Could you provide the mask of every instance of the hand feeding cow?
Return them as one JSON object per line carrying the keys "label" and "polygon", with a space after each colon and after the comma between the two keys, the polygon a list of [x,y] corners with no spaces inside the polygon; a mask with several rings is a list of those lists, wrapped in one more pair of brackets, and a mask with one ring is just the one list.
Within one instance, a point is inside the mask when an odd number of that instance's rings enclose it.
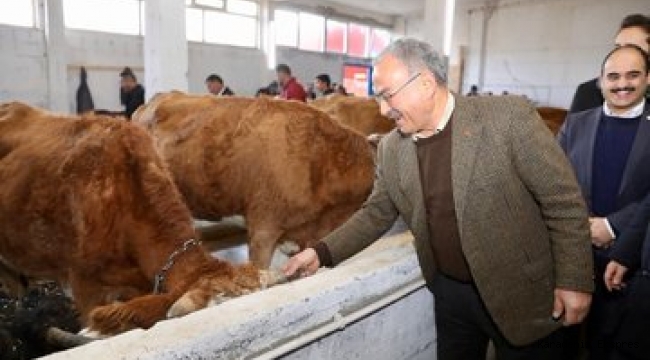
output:
{"label": "hand feeding cow", "polygon": [[103,334],[115,334],[134,328],[148,328],[165,317],[180,315],[206,306],[212,296],[231,297],[257,290],[269,280],[268,273],[261,273],[251,265],[235,266],[212,257],[199,245],[190,213],[177,190],[166,167],[156,151],[151,137],[142,129],[129,123],[96,116],[80,117],[58,116],[18,103],[0,104],[0,244],[0,262],[29,276],[54,279],[69,285],[83,322],[91,329]]}
{"label": "hand feeding cow", "polygon": [[157,146],[168,165],[178,187],[196,218],[215,221],[223,217],[237,214],[245,217],[248,231],[250,260],[260,268],[268,268],[276,244],[282,239],[293,240],[303,249],[341,224],[359,208],[371,191],[374,171],[374,157],[371,147],[362,135],[339,125],[323,112],[298,102],[266,99],[218,98],[207,96],[191,96],[180,93],[167,93],[158,95],[134,114],[131,121],[148,128],[157,140]]}

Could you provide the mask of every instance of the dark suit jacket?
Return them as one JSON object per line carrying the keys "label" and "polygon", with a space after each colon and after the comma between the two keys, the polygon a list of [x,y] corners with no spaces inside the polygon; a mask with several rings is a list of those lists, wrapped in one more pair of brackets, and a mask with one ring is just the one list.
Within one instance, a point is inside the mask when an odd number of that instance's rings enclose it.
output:
{"label": "dark suit jacket", "polygon": [[[556,287],[592,292],[592,265],[587,211],[570,165],[548,129],[530,104],[520,97],[457,97],[452,122],[452,186],[462,248],[480,295],[493,319],[507,339],[517,346],[527,344],[547,335],[562,325],[552,321],[553,291]],[[376,177],[372,193],[362,208],[343,225],[324,239],[335,264],[359,251],[382,235],[400,214],[406,222],[414,235],[416,249],[424,277],[430,285],[437,270],[430,241],[415,144],[412,139],[394,130],[381,141],[378,147]]]}
{"label": "dark suit jacket", "polygon": [[127,92],[120,88],[120,96],[121,102],[125,107],[125,116],[130,119],[132,115],[139,106],[145,104],[145,90],[139,83],[133,90]]}
{"label": "dark suit jacket", "polygon": [[569,111],[569,113],[581,112],[582,111],[592,109],[603,105],[604,99],[600,88],[598,84],[598,78],[592,79],[579,85],[574,95]]}
{"label": "dark suit jacket", "polygon": [[[606,217],[617,233],[623,230],[636,212],[640,202],[650,190],[650,118],[650,103],[647,103],[633,144],[621,183],[618,199],[618,210]],[[558,134],[559,141],[573,166],[579,183],[589,208],[591,208],[591,187],[593,155],[596,133],[601,120],[602,106],[582,112],[568,115]]]}
{"label": "dark suit jacket", "polygon": [[610,254],[610,258],[620,263],[633,270],[641,267],[646,270],[650,270],[650,233],[648,230],[650,223],[650,194],[648,194],[638,208],[638,210],[624,231],[614,244]]}

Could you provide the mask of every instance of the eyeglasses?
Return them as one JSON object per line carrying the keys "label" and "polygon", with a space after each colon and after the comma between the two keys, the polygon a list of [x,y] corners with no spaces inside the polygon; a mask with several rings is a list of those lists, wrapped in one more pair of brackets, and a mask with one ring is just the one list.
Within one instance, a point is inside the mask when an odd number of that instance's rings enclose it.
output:
{"label": "eyeglasses", "polygon": [[402,90],[415,80],[421,75],[421,72],[417,72],[407,79],[402,85],[398,87],[394,90],[389,92],[383,91],[379,93],[374,95],[374,99],[379,103],[383,101],[388,102]]}

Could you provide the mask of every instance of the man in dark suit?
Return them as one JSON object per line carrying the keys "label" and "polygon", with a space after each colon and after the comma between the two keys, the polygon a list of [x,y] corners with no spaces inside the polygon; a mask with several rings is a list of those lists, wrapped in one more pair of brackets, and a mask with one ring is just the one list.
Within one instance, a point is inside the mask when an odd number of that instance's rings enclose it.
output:
{"label": "man in dark suit", "polygon": [[[633,14],[625,17],[621,23],[619,30],[615,39],[615,45],[618,46],[629,44],[633,44],[639,46],[647,52],[650,52],[650,17],[640,14]],[[598,78],[595,78],[579,85],[574,95],[569,111],[570,113],[583,111],[601,106],[604,101],[600,87]]]}
{"label": "man in dark suit", "polygon": [[574,168],[590,211],[591,235],[594,252],[596,276],[596,291],[589,321],[588,343],[591,359],[609,359],[612,343],[612,333],[616,327],[614,298],[606,291],[602,278],[608,259],[609,249],[616,237],[625,230],[629,221],[636,212],[640,202],[650,190],[650,143],[650,108],[644,96],[650,80],[648,76],[648,56],[642,49],[634,45],[624,45],[611,51],[603,61],[600,83],[605,101],[600,107],[578,113],[569,114],[558,135],[559,141]]}
{"label": "man in dark suit", "polygon": [[210,74],[206,79],[206,87],[210,93],[216,96],[234,96],[234,93],[229,87],[225,86],[222,77],[216,74]]}
{"label": "man in dark suit", "polygon": [[376,176],[373,191],[362,208],[343,225],[314,246],[290,258],[284,269],[287,276],[313,274],[319,267],[338,264],[379,238],[401,214],[411,230],[423,275],[435,298],[438,359],[485,359],[488,342],[493,340],[499,359],[560,359],[562,349],[561,326],[580,322],[586,314],[591,298],[592,280],[587,211],[569,163],[530,103],[519,97],[465,97],[453,95],[448,89],[443,59],[426,43],[407,38],[395,41],[374,61],[373,84],[383,113],[396,121],[396,129],[383,138],[378,147]]}
{"label": "man in dark suit", "polygon": [[[620,292],[619,302],[621,306],[619,325],[615,335],[612,359],[629,360],[644,360],[650,356],[650,332],[647,327],[650,322],[650,235],[648,231],[650,223],[650,193],[640,205],[639,210],[613,247],[610,256],[611,260],[605,271],[604,280],[609,291]],[[630,273],[634,274],[631,276],[625,276]]]}

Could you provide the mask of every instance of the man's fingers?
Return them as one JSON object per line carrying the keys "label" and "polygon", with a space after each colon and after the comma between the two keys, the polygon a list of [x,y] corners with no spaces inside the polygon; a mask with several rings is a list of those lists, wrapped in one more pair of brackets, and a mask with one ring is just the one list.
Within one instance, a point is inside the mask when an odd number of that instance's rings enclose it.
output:
{"label": "man's fingers", "polygon": [[604,275],[604,281],[606,286],[609,291],[618,290],[623,286],[623,279],[627,269],[625,266],[621,265],[616,262],[612,261],[607,266]]}
{"label": "man's fingers", "polygon": [[553,308],[552,319],[557,322],[561,318],[565,311],[564,305],[560,298],[557,296],[555,296],[554,304]]}
{"label": "man's fingers", "polygon": [[289,277],[293,277],[299,269],[303,266],[301,260],[297,258],[297,255],[291,258],[290,258],[288,262],[282,267],[282,270],[285,276]]}

